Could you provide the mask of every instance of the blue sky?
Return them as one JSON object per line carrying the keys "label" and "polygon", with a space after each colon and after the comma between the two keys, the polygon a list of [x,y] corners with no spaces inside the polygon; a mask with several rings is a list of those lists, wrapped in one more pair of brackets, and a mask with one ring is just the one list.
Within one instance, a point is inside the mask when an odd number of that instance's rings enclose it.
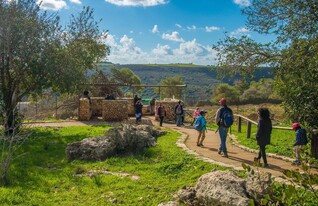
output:
{"label": "blue sky", "polygon": [[99,26],[103,30],[108,30],[108,36],[105,43],[111,47],[111,52],[107,60],[115,63],[126,64],[141,63],[145,64],[152,63],[190,63],[202,65],[215,65],[215,52],[212,47],[218,40],[224,38],[224,31],[233,36],[247,35],[259,41],[266,41],[266,37],[258,35],[245,29],[245,23],[246,17],[241,14],[241,9],[250,4],[249,0],[42,0],[42,9],[58,12],[63,21],[68,21],[70,15],[81,11],[83,6],[89,6],[94,9],[96,19],[103,19]]}

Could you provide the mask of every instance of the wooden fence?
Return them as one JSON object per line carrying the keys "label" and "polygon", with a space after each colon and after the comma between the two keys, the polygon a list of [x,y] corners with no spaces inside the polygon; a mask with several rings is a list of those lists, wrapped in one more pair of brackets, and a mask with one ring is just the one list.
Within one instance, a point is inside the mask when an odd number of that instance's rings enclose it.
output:
{"label": "wooden fence", "polygon": [[[251,134],[252,124],[257,125],[257,122],[254,121],[248,118],[241,115],[233,114],[237,117],[237,121],[238,131],[240,134],[242,131],[242,120],[245,120],[247,123],[247,138],[251,138]],[[311,130],[311,156],[317,159],[318,159],[318,132],[317,130],[313,130],[312,132]],[[292,130],[292,128],[288,127],[273,126],[273,129],[286,130]]]}

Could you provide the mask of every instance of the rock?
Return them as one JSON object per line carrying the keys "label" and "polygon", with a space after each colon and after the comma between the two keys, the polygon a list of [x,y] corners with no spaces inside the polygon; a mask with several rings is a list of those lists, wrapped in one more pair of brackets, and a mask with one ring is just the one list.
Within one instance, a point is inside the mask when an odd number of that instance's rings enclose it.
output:
{"label": "rock", "polygon": [[255,175],[249,174],[246,180],[246,190],[250,197],[254,197],[252,198],[257,202],[263,198],[264,198],[264,195],[269,194],[270,186],[272,182],[271,175],[270,173],[264,173],[261,172],[257,173],[253,174]]}
{"label": "rock", "polygon": [[205,174],[200,177],[195,187],[196,195],[196,199],[197,197],[199,203],[207,206],[211,205],[212,206],[245,206],[249,205],[250,201],[245,190],[245,181],[241,178],[240,178],[232,172],[226,171],[217,171]]}
{"label": "rock", "polygon": [[87,138],[81,141],[68,144],[66,150],[67,159],[70,161],[77,159],[80,160],[104,160],[109,157],[113,156],[117,154],[141,152],[144,148],[154,146],[156,145],[156,138],[161,135],[166,133],[158,130],[153,127],[146,125],[140,125],[136,127],[128,124],[124,124],[120,127],[112,128],[107,131],[103,137]]}
{"label": "rock", "polygon": [[180,201],[181,202],[185,203],[187,205],[194,205],[194,202],[197,201],[196,198],[196,192],[194,187],[188,187],[186,186],[184,187],[180,190],[178,191],[177,196]]}
{"label": "rock", "polygon": [[161,203],[157,205],[159,206],[179,206],[180,204],[178,202],[170,201],[166,203]]}

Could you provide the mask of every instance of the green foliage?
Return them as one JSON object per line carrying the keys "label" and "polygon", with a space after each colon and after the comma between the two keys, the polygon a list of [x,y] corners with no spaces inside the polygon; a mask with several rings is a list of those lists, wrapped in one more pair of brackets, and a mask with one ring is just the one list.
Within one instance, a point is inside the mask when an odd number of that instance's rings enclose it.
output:
{"label": "green foliage", "polygon": [[248,89],[244,91],[241,97],[240,102],[245,103],[256,103],[261,102],[259,103],[276,102],[281,102],[282,98],[278,95],[274,87],[275,85],[274,86],[275,83],[273,79],[260,79],[258,82],[252,81]]}
{"label": "green foliage", "polygon": [[[184,88],[180,87],[161,87],[160,90],[160,97],[161,99],[166,98],[172,98],[173,96],[177,99],[182,99],[183,91]],[[160,85],[184,85],[184,82],[182,77],[180,76],[176,76],[172,77],[168,77],[160,81]],[[159,94],[159,88],[156,88],[156,93]]]}
{"label": "green foliage", "polygon": [[291,115],[297,120],[312,128],[317,128],[318,126],[316,119],[318,118],[317,102],[318,102],[316,93],[317,89],[315,82],[317,78],[317,70],[318,66],[317,55],[318,36],[317,29],[318,29],[317,20],[318,3],[316,0],[302,1],[288,1],[274,0],[270,1],[264,0],[252,0],[250,6],[243,9],[243,14],[247,14],[247,26],[250,31],[254,31],[263,34],[273,34],[277,37],[275,41],[264,44],[258,43],[246,36],[237,38],[228,36],[223,40],[219,41],[214,47],[218,52],[219,67],[221,76],[238,73],[244,76],[251,76],[257,66],[264,64],[273,66],[276,70],[276,80],[281,97],[284,99],[286,108]]}
{"label": "green foliage", "polygon": [[[200,176],[214,169],[225,169],[214,165],[198,160],[193,156],[186,153],[175,145],[175,143],[181,134],[169,130],[167,135],[158,138],[158,144],[154,147],[146,149],[139,154],[119,157],[113,157],[101,162],[89,161],[79,161],[67,162],[65,155],[65,149],[68,143],[81,140],[85,138],[103,135],[109,127],[90,126],[88,127],[75,127],[38,129],[32,129],[32,140],[21,150],[25,155],[21,158],[13,162],[11,175],[12,183],[9,187],[0,187],[0,205],[7,205],[114,205],[116,200],[117,204],[126,205],[157,205],[161,202],[169,201],[173,199],[172,195],[185,185],[194,185]],[[126,177],[99,174],[91,177],[81,176],[75,174],[85,175],[88,171],[95,170],[105,170],[116,173],[122,172],[141,177],[139,180],[132,180],[130,176]],[[48,149],[44,150],[43,145],[47,142],[51,143]]]}
{"label": "green foliage", "polygon": [[211,100],[212,103],[218,103],[221,98],[226,98],[229,103],[230,101],[232,105],[233,104],[237,103],[240,95],[240,93],[238,89],[236,87],[228,85],[229,84],[218,84],[213,91],[213,97]]}
{"label": "green foliage", "polygon": [[[128,68],[123,68],[119,69],[113,68],[112,67],[111,72],[115,81],[122,83],[128,84],[129,85],[134,84],[139,85],[141,84],[141,80],[133,71]],[[133,87],[132,90],[137,92],[141,92],[144,88],[140,87]]]}
{"label": "green foliage", "polygon": [[285,104],[287,112],[293,119],[293,121],[298,121],[312,128],[318,128],[318,97],[317,93],[318,87],[317,83],[318,75],[318,38],[307,40],[303,39],[293,42],[291,47],[282,52],[283,59],[281,63],[281,67],[276,71],[276,81],[280,94],[285,100],[286,104]]}

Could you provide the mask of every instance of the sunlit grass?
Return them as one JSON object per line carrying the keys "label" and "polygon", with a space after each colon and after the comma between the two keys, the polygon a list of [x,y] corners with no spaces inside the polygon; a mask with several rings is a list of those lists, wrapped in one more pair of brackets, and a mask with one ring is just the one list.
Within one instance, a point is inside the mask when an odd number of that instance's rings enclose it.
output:
{"label": "sunlit grass", "polygon": [[[158,139],[158,145],[152,148],[145,149],[141,154],[110,158],[105,161],[98,162],[94,161],[79,161],[67,162],[65,154],[65,149],[68,143],[81,140],[88,137],[101,136],[109,127],[95,126],[88,126],[86,127],[69,127],[54,129],[32,129],[32,139],[26,144],[21,151],[25,155],[13,162],[10,179],[11,179],[11,186],[0,188],[0,205],[111,205],[115,204],[128,205],[156,205],[162,202],[172,200],[175,193],[184,186],[194,185],[200,176],[214,169],[225,169],[196,159],[193,155],[189,155],[179,148],[175,144],[180,135],[176,132],[172,131]],[[74,174],[84,173],[90,170],[106,170],[113,172],[124,172],[133,175],[140,176],[140,180],[132,180],[131,176],[125,177],[121,177],[113,175],[96,175],[92,177],[79,177]]]}

